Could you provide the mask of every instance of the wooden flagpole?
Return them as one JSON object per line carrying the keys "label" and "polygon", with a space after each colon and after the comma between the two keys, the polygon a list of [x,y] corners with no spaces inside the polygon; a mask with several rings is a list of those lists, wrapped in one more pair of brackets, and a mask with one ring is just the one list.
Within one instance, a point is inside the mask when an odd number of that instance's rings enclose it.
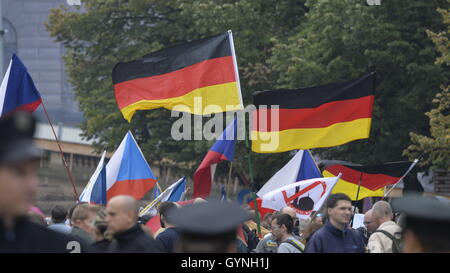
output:
{"label": "wooden flagpole", "polygon": [[42,104],[44,112],[52,129],[56,141],[60,152],[63,163],[67,172],[68,176],[73,188],[73,191],[75,199],[78,200],[78,193],[77,193],[72,174],[67,165],[60,143],[56,134],[52,123],[45,106],[44,103],[45,102],[41,99]]}

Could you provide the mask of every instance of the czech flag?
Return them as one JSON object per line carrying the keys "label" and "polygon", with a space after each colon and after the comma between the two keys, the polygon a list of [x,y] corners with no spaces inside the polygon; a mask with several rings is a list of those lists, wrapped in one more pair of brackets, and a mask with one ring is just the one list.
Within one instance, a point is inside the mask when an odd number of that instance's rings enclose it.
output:
{"label": "czech flag", "polygon": [[224,160],[232,161],[234,156],[235,146],[235,140],[237,136],[237,121],[235,118],[226,128],[225,130],[212,147],[207,153],[205,157],[198,168],[194,174],[194,185],[192,198],[196,198],[198,197],[205,198],[209,196],[211,190],[211,186],[215,170],[216,164]]}
{"label": "czech flag", "polygon": [[132,196],[137,200],[141,199],[148,191],[152,189],[157,182],[157,180],[142,153],[139,147],[130,131],[128,132],[106,166],[106,182],[107,200],[108,200],[117,195],[128,195]]}
{"label": "czech flag", "polygon": [[0,89],[0,117],[10,114],[15,111],[23,110],[22,111],[34,112],[41,103],[42,102],[40,94],[36,88],[32,79],[24,65],[14,53],[4,77]]}
{"label": "czech flag", "polygon": [[[151,53],[131,62],[117,64],[112,71],[112,78],[117,104],[125,119],[130,122],[136,110],[149,110],[163,107],[170,110],[188,112],[193,114],[202,115],[243,109],[236,60],[231,30],[230,32],[167,48]],[[196,98],[201,98],[201,103],[197,103]],[[209,105],[216,105],[219,107],[206,107]]]}
{"label": "czech flag", "polygon": [[252,150],[259,153],[275,153],[298,149],[306,149],[337,146],[354,140],[368,138],[371,126],[375,87],[375,71],[360,78],[344,82],[293,90],[286,89],[257,92],[253,94],[254,104],[258,109],[252,112],[252,126],[251,130]]}
{"label": "czech flag", "polygon": [[[264,200],[263,196],[270,192],[293,183],[313,178],[318,178],[322,177],[319,169],[314,161],[312,156],[308,150],[299,150],[292,159],[290,159],[288,163],[270,178],[257,193],[259,197],[257,199],[258,209],[262,215],[262,217],[269,212],[273,212],[271,206],[265,203],[268,201],[270,205],[270,200]],[[254,203],[253,200],[247,204],[254,209]]]}
{"label": "czech flag", "polygon": [[106,192],[106,170],[105,159],[106,151],[104,151],[97,167],[95,171],[89,181],[87,185],[81,194],[79,198],[80,202],[86,202],[101,205],[106,205],[106,199],[107,201]]}

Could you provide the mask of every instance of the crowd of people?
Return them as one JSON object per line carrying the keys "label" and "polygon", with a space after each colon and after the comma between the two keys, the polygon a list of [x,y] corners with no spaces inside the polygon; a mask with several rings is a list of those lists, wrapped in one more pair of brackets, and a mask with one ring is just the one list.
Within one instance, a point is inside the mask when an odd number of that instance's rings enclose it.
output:
{"label": "crowd of people", "polygon": [[266,214],[258,226],[256,212],[232,202],[223,202],[219,200],[209,200],[181,206],[177,203],[163,202],[158,206],[158,216],[162,228],[156,235],[145,225],[151,218],[139,216],[138,202],[131,196],[121,195],[111,198],[105,206],[78,203],[69,209],[59,206],[53,207],[49,221],[32,205],[37,191],[37,174],[40,152],[33,146],[32,139],[36,125],[31,115],[19,112],[0,120],[0,252],[53,252],[120,253],[345,253],[446,252],[450,252],[450,205],[432,197],[409,196],[390,202],[378,201],[364,214],[364,226],[354,230],[350,225],[355,211],[351,200],[347,195],[339,193],[329,196],[322,211],[314,211],[308,219],[299,219],[294,208],[287,206],[279,211]]}

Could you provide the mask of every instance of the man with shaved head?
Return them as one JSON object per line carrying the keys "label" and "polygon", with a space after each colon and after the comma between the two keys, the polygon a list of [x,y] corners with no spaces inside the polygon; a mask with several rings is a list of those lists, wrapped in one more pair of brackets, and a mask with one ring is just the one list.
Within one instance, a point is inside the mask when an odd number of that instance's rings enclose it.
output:
{"label": "man with shaved head", "polygon": [[115,237],[109,247],[108,252],[117,253],[158,253],[162,252],[162,249],[158,242],[144,232],[141,226],[137,224],[138,216],[138,203],[132,196],[120,195],[112,198],[108,202],[106,210],[107,214],[105,220],[107,224],[109,232]]}
{"label": "man with shaved head", "polygon": [[370,253],[391,253],[400,251],[396,245],[396,239],[400,239],[401,235],[401,229],[393,220],[393,215],[391,207],[389,203],[385,201],[378,201],[373,205],[372,210],[372,219],[374,227],[377,226],[376,230],[373,233],[370,237],[368,242],[368,246]]}

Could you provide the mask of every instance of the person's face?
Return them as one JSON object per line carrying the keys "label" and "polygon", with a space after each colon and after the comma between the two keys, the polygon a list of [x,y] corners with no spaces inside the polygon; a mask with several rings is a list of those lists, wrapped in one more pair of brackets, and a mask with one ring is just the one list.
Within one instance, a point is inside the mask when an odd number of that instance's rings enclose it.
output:
{"label": "person's face", "polygon": [[271,227],[272,235],[273,233],[274,237],[278,239],[278,240],[281,239],[286,232],[286,228],[284,226],[280,226],[277,222],[277,219],[273,219],[275,220],[272,220]]}
{"label": "person's face", "polygon": [[323,224],[323,217],[321,216],[316,216],[313,221],[315,222],[313,223],[322,224]]}
{"label": "person's face", "polygon": [[328,208],[327,210],[329,217],[330,215],[330,220],[331,220],[338,224],[342,225],[346,225],[349,223],[352,213],[352,206],[350,201],[343,200],[339,200],[334,208]]}
{"label": "person's face", "polygon": [[127,230],[132,227],[134,223],[133,216],[130,211],[126,212],[121,207],[117,202],[109,202],[106,209],[107,214],[105,218],[108,227],[108,231],[112,234],[120,233]]}
{"label": "person's face", "polygon": [[89,212],[87,218],[83,220],[76,220],[76,226],[88,233],[94,238],[96,233],[96,229],[94,223],[95,223],[96,213],[92,212]]}
{"label": "person's face", "polygon": [[37,170],[39,161],[35,160],[30,160],[12,164],[0,165],[0,215],[6,215],[12,217],[23,215],[25,215],[31,206],[36,196],[38,183]]}
{"label": "person's face", "polygon": [[372,214],[366,214],[364,217],[364,221],[363,223],[366,227],[368,231],[368,232],[373,233],[378,227],[377,223],[376,222],[371,215]]}

